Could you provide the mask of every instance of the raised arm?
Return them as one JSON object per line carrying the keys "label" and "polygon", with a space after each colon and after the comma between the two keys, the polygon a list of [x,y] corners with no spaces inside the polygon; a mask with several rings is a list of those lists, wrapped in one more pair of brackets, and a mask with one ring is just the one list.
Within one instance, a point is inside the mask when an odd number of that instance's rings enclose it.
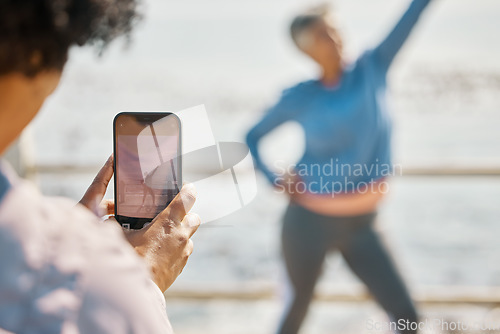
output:
{"label": "raised arm", "polygon": [[292,119],[293,115],[296,113],[298,105],[293,101],[296,100],[294,89],[292,88],[284,92],[279,102],[275,106],[268,110],[264,116],[248,133],[246,137],[246,141],[254,160],[257,169],[261,170],[269,181],[274,185],[277,175],[270,169],[269,169],[262,159],[258,148],[258,144],[261,138],[280,125]]}
{"label": "raised arm", "polygon": [[379,65],[387,69],[389,68],[394,58],[404,44],[418,20],[421,14],[427,6],[432,0],[413,0],[410,6],[393,29],[385,39],[375,48],[373,53],[375,60],[379,62]]}

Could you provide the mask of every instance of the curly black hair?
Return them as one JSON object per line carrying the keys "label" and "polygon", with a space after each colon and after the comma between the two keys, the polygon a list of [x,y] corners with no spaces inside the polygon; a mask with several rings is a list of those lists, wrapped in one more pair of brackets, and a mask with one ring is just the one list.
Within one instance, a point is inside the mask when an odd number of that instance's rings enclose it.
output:
{"label": "curly black hair", "polygon": [[41,71],[53,69],[62,70],[67,58],[69,48],[74,45],[95,45],[101,53],[113,39],[121,35],[125,35],[129,39],[132,28],[141,16],[138,12],[140,0],[0,0],[0,75],[15,72],[19,72],[32,77]]}

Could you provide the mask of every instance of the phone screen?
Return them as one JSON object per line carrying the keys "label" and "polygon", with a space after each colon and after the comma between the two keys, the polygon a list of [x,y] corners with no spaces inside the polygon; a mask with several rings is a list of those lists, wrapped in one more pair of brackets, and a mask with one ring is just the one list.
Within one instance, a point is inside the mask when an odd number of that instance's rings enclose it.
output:
{"label": "phone screen", "polygon": [[121,113],[116,116],[114,122],[115,181],[115,214],[118,221],[123,224],[128,224],[132,228],[141,228],[144,223],[150,221],[167,206],[179,191],[181,184],[180,122],[177,116],[171,113]]}

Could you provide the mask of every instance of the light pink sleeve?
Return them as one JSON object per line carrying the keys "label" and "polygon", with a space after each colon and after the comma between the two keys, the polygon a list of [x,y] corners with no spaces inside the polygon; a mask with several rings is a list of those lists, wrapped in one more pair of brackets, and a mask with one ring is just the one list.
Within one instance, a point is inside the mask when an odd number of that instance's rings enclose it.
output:
{"label": "light pink sleeve", "polygon": [[0,271],[0,294],[6,298],[0,298],[0,329],[17,333],[26,332],[76,334],[81,333],[108,334],[142,333],[146,334],[159,333],[173,333],[165,311],[165,301],[159,288],[152,282],[146,265],[124,238],[120,227],[110,224],[103,224],[92,213],[68,200],[43,197],[33,186],[22,181],[16,181],[0,204],[0,231],[1,249],[10,255],[0,257],[0,268],[9,269]]}
{"label": "light pink sleeve", "polygon": [[[151,279],[145,266],[129,245],[120,245],[109,242],[107,246],[108,250],[113,256],[106,257],[99,254],[91,260],[92,269],[88,273],[82,283],[83,292],[82,303],[77,323],[80,331],[84,333],[108,333],[112,334],[129,333],[174,333],[166,315],[164,295]],[[116,231],[116,240],[121,240],[121,231]],[[114,229],[111,225],[105,228]]]}

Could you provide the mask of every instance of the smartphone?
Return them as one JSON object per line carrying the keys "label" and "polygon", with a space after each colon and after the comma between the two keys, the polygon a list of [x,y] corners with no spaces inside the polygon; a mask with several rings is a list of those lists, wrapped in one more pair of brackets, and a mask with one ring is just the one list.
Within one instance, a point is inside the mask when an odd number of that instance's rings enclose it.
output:
{"label": "smartphone", "polygon": [[181,143],[181,125],[180,120],[175,114],[167,112],[122,112],[115,116],[113,123],[114,153],[114,169],[115,173],[114,184],[115,218],[124,228],[139,229],[152,220],[168,205],[177,194],[182,186]]}

